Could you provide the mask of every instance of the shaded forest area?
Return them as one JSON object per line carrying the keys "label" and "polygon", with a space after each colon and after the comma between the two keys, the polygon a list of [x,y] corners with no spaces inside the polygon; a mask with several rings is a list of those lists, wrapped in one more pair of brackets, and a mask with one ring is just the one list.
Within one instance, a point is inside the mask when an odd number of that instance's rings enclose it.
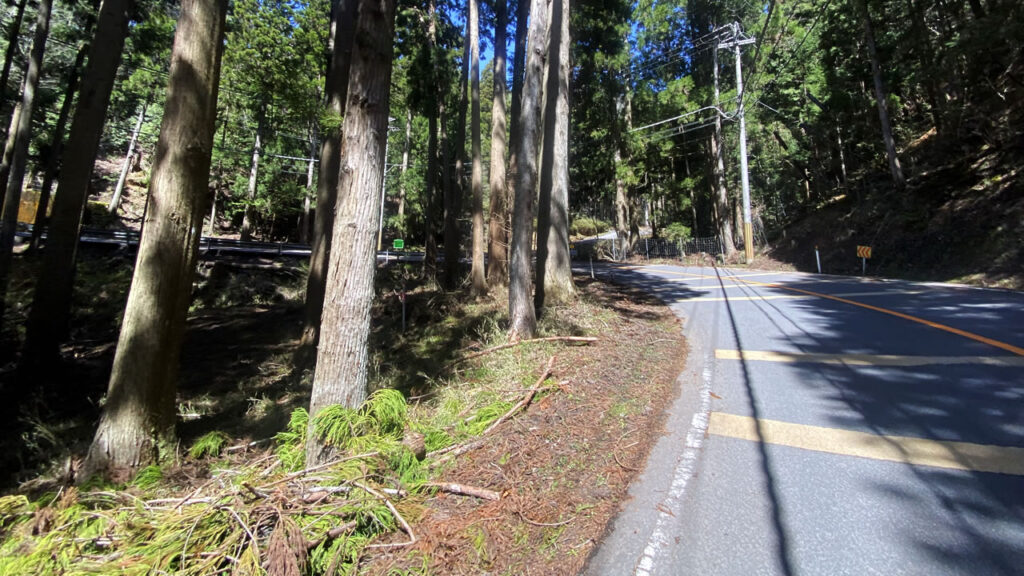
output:
{"label": "shaded forest area", "polygon": [[[656,407],[670,396],[679,329],[652,303],[571,274],[570,236],[613,230],[624,257],[635,255],[648,233],[674,242],[702,236],[729,261],[767,264],[769,259],[810,271],[817,246],[826,272],[856,273],[855,245],[875,247],[870,271],[1022,287],[1024,195],[1017,177],[1024,149],[1024,6],[1007,0],[520,1],[512,3],[395,0],[8,0],[3,9],[1,90],[5,135],[0,223],[0,396],[6,425],[0,498],[0,573],[34,574],[117,567],[140,573],[427,573],[468,558],[452,571],[578,568],[609,517],[659,425]],[[202,235],[311,245],[309,261],[207,258],[201,251]],[[105,251],[78,242],[82,225],[142,231],[138,246]],[[424,254],[422,264],[379,264],[376,253],[395,239]],[[740,248],[759,246],[752,262]]]}

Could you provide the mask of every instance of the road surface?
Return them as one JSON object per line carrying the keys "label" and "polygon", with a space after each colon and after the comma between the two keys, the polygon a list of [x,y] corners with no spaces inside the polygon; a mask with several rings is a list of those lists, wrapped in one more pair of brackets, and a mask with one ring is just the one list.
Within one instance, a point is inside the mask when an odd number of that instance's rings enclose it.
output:
{"label": "road surface", "polygon": [[599,268],[597,272],[656,294],[681,317],[691,347],[687,371],[679,377],[680,396],[669,410],[666,429],[611,530],[588,562],[587,575],[853,575],[1024,574],[1024,294],[946,285],[726,269],[656,266]]}

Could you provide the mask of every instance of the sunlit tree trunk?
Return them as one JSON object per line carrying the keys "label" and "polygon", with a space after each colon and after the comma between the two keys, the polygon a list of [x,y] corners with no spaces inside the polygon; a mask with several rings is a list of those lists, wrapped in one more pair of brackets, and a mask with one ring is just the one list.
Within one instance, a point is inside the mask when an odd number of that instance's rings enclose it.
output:
{"label": "sunlit tree trunk", "polygon": [[479,52],[480,48],[479,33],[479,0],[469,0],[470,14],[470,33],[471,55],[470,65],[471,87],[471,160],[472,226],[471,285],[471,294],[477,297],[485,295],[487,291],[484,263],[484,231],[481,132],[480,73]]}
{"label": "sunlit tree trunk", "polygon": [[532,0],[517,0],[517,6],[516,27],[514,49],[512,94],[510,116],[510,129],[509,136],[510,148],[508,177],[510,181],[510,187],[514,189],[514,182],[517,172],[517,158],[520,126],[519,121],[522,105],[522,93],[526,52],[526,45],[528,29],[528,23]]}
{"label": "sunlit tree trunk", "polygon": [[70,130],[68,144],[64,151],[56,198],[48,231],[46,246],[27,326],[25,353],[22,357],[22,368],[35,368],[52,365],[59,357],[58,347],[66,334],[70,311],[74,271],[81,220],[108,106],[128,27],[129,15],[134,9],[134,0],[104,0],[100,6],[94,38],[99,40],[91,43],[85,71]]}
{"label": "sunlit tree trunk", "polygon": [[[469,19],[467,10],[466,32],[464,36],[463,64],[461,68],[460,95],[456,132],[453,137],[455,160],[454,173],[447,176],[448,186],[445,190],[444,245],[445,262],[444,273],[444,287],[449,290],[456,288],[458,282],[461,237],[458,223],[465,189],[463,176],[466,156],[465,151],[466,120],[468,109],[467,96],[471,46],[469,30]],[[445,129],[446,124],[442,117],[442,133]],[[447,151],[447,145],[442,148]],[[447,170],[447,161],[444,166]]]}
{"label": "sunlit tree trunk", "polygon": [[329,120],[321,145],[317,184],[317,194],[309,271],[307,281],[303,333],[300,344],[300,354],[311,354],[319,339],[320,324],[327,278],[327,272],[334,218],[340,157],[342,118],[346,107],[354,32],[359,0],[338,0],[333,16],[331,46],[331,56],[325,82],[327,115]]}
{"label": "sunlit tree trunk", "polygon": [[530,262],[531,258],[531,243],[533,232],[534,196],[537,185],[537,158],[542,129],[541,118],[544,62],[549,32],[547,2],[543,0],[532,0],[532,16],[529,26],[529,52],[524,70],[522,105],[519,121],[520,133],[517,145],[518,168],[516,179],[510,263],[509,303],[510,329],[509,338],[513,341],[532,338],[536,331],[536,315],[531,290]]}
{"label": "sunlit tree trunk", "polygon": [[506,222],[508,217],[505,162],[506,148],[506,115],[505,106],[506,84],[506,53],[505,49],[507,18],[506,4],[498,1],[495,6],[496,16],[493,76],[492,127],[489,179],[490,185],[489,241],[488,246],[487,280],[490,287],[505,286],[508,278],[507,253],[507,231]]}
{"label": "sunlit tree trunk", "polygon": [[102,416],[87,459],[83,481],[93,472],[143,466],[171,453],[174,435],[176,381],[203,220],[210,203],[209,179],[227,0],[182,0],[171,60],[165,109],[151,175],[150,198],[138,255]]}
{"label": "sunlit tree trunk", "polygon": [[307,464],[319,464],[327,455],[312,430],[312,422],[324,407],[335,404],[357,407],[367,396],[368,341],[376,264],[377,218],[381,203],[380,190],[384,175],[385,147],[387,138],[395,11],[395,0],[360,0],[351,65],[348,102],[344,121],[335,223],[333,231],[321,337],[309,411],[311,425],[307,446]]}
{"label": "sunlit tree trunk", "polygon": [[[725,180],[724,156],[721,113],[715,112],[715,125],[710,142],[712,158],[712,168],[715,212],[718,225],[718,232],[727,255],[731,255],[736,252],[733,233],[733,228],[729,215],[729,200]],[[713,71],[714,103],[717,107],[720,100],[719,81],[718,48],[716,44],[713,48]]]}
{"label": "sunlit tree trunk", "polygon": [[536,310],[541,311],[545,305],[559,305],[570,301],[575,295],[569,249],[568,147],[569,117],[569,0],[553,0],[546,99],[545,128],[541,174],[540,200],[538,210],[537,275],[535,298]]}
{"label": "sunlit tree trunk", "polygon": [[251,159],[246,201],[240,233],[240,238],[243,242],[251,240],[252,234],[252,214],[253,204],[256,199],[259,167],[262,151],[262,140],[266,110],[266,103],[260,105],[257,115],[257,125]]}

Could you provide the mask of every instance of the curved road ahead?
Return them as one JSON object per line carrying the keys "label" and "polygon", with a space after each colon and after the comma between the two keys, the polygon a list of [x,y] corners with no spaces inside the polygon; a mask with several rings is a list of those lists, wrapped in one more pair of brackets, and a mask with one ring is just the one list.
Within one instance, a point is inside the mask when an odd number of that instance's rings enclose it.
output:
{"label": "curved road ahead", "polygon": [[680,395],[670,408],[666,429],[610,532],[590,560],[586,575],[855,575],[1024,574],[1024,294],[945,285],[725,269],[649,266],[599,268],[598,273],[656,294],[684,319],[684,331],[691,345],[687,371],[680,376]]}

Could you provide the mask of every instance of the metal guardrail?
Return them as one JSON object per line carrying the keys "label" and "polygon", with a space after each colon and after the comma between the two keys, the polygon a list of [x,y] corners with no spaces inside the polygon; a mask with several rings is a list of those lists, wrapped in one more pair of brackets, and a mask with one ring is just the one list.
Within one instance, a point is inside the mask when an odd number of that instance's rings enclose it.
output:
{"label": "metal guardrail", "polygon": [[[226,255],[283,256],[304,258],[310,256],[311,248],[308,244],[297,243],[244,241],[204,236],[200,240],[200,255],[204,257]],[[112,230],[92,228],[82,228],[79,242],[90,244],[127,247],[136,247],[140,239],[140,233],[130,230]],[[423,260],[423,254],[419,252],[393,251],[379,251],[376,259],[386,261],[403,261],[414,262]],[[31,236],[32,226],[26,225],[15,233],[18,237],[27,238]],[[43,231],[42,237],[45,241],[47,232]]]}

